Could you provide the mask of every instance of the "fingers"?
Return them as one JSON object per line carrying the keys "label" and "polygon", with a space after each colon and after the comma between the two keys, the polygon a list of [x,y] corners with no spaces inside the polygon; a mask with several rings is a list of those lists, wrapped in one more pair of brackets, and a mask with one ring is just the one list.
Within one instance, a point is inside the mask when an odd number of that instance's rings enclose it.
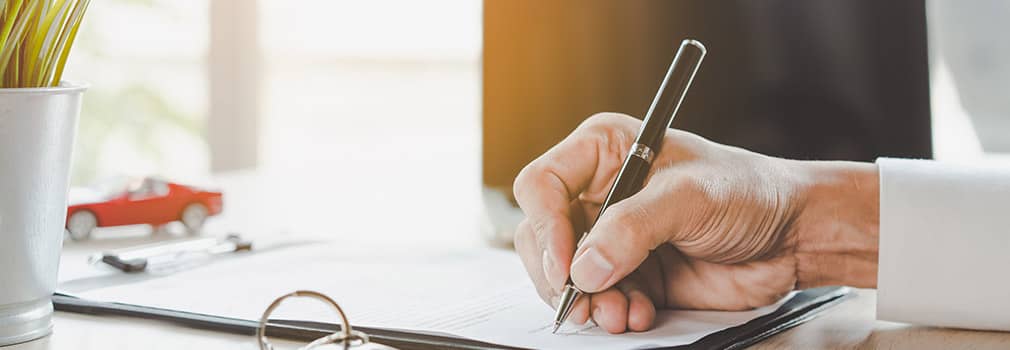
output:
{"label": "fingers", "polygon": [[677,228],[678,221],[673,214],[676,210],[674,202],[665,191],[665,185],[650,182],[642,191],[610,207],[603,213],[576,254],[571,271],[572,280],[579,288],[587,292],[597,292],[613,286],[639,267],[656,247],[668,241]]}
{"label": "fingers", "polygon": [[602,292],[590,295],[590,305],[592,318],[597,325],[610,333],[621,333],[627,331],[645,331],[651,328],[654,322],[656,314],[656,309],[652,300],[642,288],[641,279],[634,275],[619,283],[617,287],[608,289]]}
{"label": "fingers", "polygon": [[591,295],[587,295],[580,298],[578,298],[567,321],[568,322],[573,324],[582,325],[586,324],[591,317],[590,313],[590,309],[592,297]]}
{"label": "fingers", "polygon": [[[515,237],[515,247],[531,279],[534,283],[545,302],[557,304],[550,299],[559,296],[567,279],[570,266],[570,260],[551,258],[559,256],[570,256],[573,252],[577,237],[572,234],[559,233],[555,231],[542,229],[536,230],[531,227],[530,220],[526,219],[518,225]],[[572,202],[570,211],[572,215],[570,220],[575,232],[583,232],[585,225],[581,203],[577,200]]]}
{"label": "fingers", "polygon": [[618,283],[619,288],[627,298],[629,307],[628,312],[627,324],[628,330],[638,332],[645,331],[651,328],[654,322],[656,314],[656,308],[651,298],[649,298],[639,285],[634,284],[634,282],[626,283]]}
{"label": "fingers", "polygon": [[[577,201],[578,197],[587,191],[604,191],[619,168],[623,154],[628,149],[638,122],[631,117],[609,114],[592,117],[568,137],[522,170],[513,186],[517,202],[526,215],[530,231],[525,238],[534,238],[535,244],[527,244],[528,251],[520,251],[524,261],[541,267],[543,276],[550,286],[560,289],[567,277],[575,246],[575,240],[581,233],[575,228],[576,215],[580,216],[584,209],[573,210],[572,203]],[[540,262],[531,262],[534,258]]]}
{"label": "fingers", "polygon": [[[561,287],[556,287],[548,281],[545,275],[546,269],[541,260],[538,260],[536,252],[541,252],[540,248],[536,246],[536,241],[533,237],[533,231],[529,226],[529,222],[525,220],[518,225],[516,234],[515,245],[521,260],[541,299],[553,309],[558,306]],[[584,297],[578,299],[569,316],[568,322],[580,325],[585,324],[590,317],[589,310],[590,297]],[[567,273],[558,284],[562,285],[567,278]]]}
{"label": "fingers", "polygon": [[[602,201],[616,176],[641,122],[633,118],[614,114],[605,114],[592,117],[568,137],[521,171],[514,184],[515,198],[527,217],[516,233],[516,246],[524,265],[540,296],[553,307],[572,266],[576,240],[581,233],[580,222],[585,215],[594,217],[599,210],[591,204],[583,207],[581,198],[591,203]],[[655,305],[639,284],[621,289],[600,287],[591,291],[604,291],[579,300],[568,320],[582,324],[591,316],[605,329],[614,333],[628,330],[643,330],[651,327],[655,314]],[[630,270],[603,275],[608,281],[603,282],[609,287],[628,274]],[[599,254],[587,254],[584,250],[580,255],[584,261],[599,263],[608,261]],[[631,270],[645,259],[644,255],[634,265],[621,261],[621,270],[630,265]]]}
{"label": "fingers", "polygon": [[628,309],[628,299],[619,289],[612,288],[592,295],[591,300],[591,311],[592,319],[602,328],[610,333],[622,333],[627,329]]}
{"label": "fingers", "polygon": [[627,329],[631,331],[645,331],[651,328],[654,322],[656,314],[656,305],[653,298],[647,291],[646,285],[651,281],[647,280],[646,276],[652,277],[653,280],[658,279],[659,275],[649,275],[642,270],[638,270],[627,278],[618,283],[617,288],[624,294],[628,301]]}
{"label": "fingers", "polygon": [[514,243],[517,251],[523,264],[541,299],[552,307],[556,307],[554,300],[558,295],[547,280],[544,274],[544,269],[538,253],[541,251],[537,245],[531,229],[527,220],[523,220],[517,227]]}

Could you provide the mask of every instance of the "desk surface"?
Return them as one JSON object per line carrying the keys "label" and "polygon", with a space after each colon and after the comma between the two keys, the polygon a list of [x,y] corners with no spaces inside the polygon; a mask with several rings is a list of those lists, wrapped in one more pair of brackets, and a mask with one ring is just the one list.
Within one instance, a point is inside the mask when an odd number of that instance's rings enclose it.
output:
{"label": "desk surface", "polygon": [[[972,349],[1010,349],[1010,333],[968,331],[920,327],[875,320],[876,293],[872,290],[857,290],[856,295],[831,308],[814,320],[766,340],[754,347],[758,349],[781,348],[810,349],[873,349],[880,348],[939,349],[962,348],[969,344]],[[80,349],[258,349],[253,338],[190,329],[164,323],[127,318],[99,317],[56,312],[55,330],[51,337],[2,349],[7,350]],[[300,203],[304,198],[288,198],[268,190],[280,187],[265,185],[262,179],[236,175],[221,184],[230,197],[228,216],[207,224],[215,232],[240,232],[256,240],[258,231],[268,238],[283,232],[327,232],[324,219],[315,225],[304,217],[314,216],[327,217],[324,213],[287,211],[276,208],[260,208],[254,203]],[[389,236],[353,234],[362,231],[402,232],[396,238],[403,244],[432,244],[440,246],[451,244],[477,244],[481,241],[471,228],[478,224],[464,220],[452,220],[458,227],[447,227],[438,217],[419,220],[409,217],[380,221],[362,215],[331,234],[331,238],[348,240],[371,236],[391,240]],[[149,237],[147,233],[105,232],[113,239],[96,239],[66,244],[60,266],[61,282],[85,276],[94,269],[85,264],[88,255],[97,252],[172,238],[164,235]],[[401,224],[405,227],[434,226],[445,231],[468,233],[455,236],[423,236],[423,240],[417,238],[416,231],[396,226]],[[475,194],[470,202],[459,200],[461,206],[474,208],[449,211],[466,214],[467,210],[479,212],[479,195]],[[362,197],[350,202],[380,202],[387,206],[391,205],[386,196]],[[433,214],[415,209],[411,215],[426,217]],[[278,342],[278,348],[295,348],[289,343]],[[291,193],[314,193],[310,191],[295,190]],[[404,206],[414,205],[407,201]]]}
{"label": "desk surface", "polygon": [[[974,349],[1010,349],[1010,333],[969,331],[920,327],[874,320],[875,291],[869,290],[857,290],[855,297],[846,300],[812,321],[762,342],[753,348],[758,349],[788,348],[797,349],[946,349],[970,347]],[[41,340],[13,346],[8,350],[93,349],[118,349],[122,348],[167,349],[257,349],[254,338],[189,329],[157,322],[123,318],[103,318],[57,312],[56,317],[56,328],[54,334]],[[293,348],[293,344],[278,343],[280,348]]]}

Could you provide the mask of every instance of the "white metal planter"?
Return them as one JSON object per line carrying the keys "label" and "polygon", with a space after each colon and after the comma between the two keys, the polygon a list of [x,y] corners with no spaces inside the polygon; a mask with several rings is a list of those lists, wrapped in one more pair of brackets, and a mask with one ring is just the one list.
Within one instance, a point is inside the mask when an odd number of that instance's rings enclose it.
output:
{"label": "white metal planter", "polygon": [[69,169],[84,85],[65,82],[58,87],[0,89],[0,346],[23,342],[43,337],[51,332],[53,307],[50,299],[56,285],[59,260],[64,232],[69,174]]}

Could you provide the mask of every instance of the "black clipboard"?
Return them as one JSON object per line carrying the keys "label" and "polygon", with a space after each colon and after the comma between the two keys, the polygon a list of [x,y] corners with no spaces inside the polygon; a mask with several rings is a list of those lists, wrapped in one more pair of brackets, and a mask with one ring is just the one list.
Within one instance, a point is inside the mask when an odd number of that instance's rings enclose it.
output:
{"label": "black clipboard", "polygon": [[[843,300],[851,291],[846,287],[820,287],[799,292],[773,312],[741,325],[710,334],[692,344],[661,349],[689,350],[698,349],[742,349],[813,318],[823,310]],[[53,296],[54,308],[58,311],[93,315],[134,317],[169,322],[186,327],[235,334],[254,336],[259,325],[257,321],[130,304],[90,300],[56,292]],[[382,328],[353,326],[353,329],[366,332],[373,341],[406,350],[449,349],[472,350],[497,349],[523,349],[456,337]],[[266,330],[266,336],[284,339],[307,342],[334,333],[340,329],[339,325],[327,323],[290,320],[270,320]]]}

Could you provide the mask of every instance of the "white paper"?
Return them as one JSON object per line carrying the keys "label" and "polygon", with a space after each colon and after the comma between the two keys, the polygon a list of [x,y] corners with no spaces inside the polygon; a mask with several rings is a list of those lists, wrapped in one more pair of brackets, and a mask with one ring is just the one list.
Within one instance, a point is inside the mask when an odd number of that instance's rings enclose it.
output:
{"label": "white paper", "polygon": [[[544,349],[626,349],[689,344],[708,334],[740,324],[774,310],[777,305],[745,312],[659,311],[653,331],[612,335],[594,326],[566,325],[559,334],[550,334],[554,311],[539,299],[514,252],[490,249],[452,253],[432,254],[405,252],[385,253],[381,257],[361,249],[342,249],[333,244],[260,254],[226,261],[160,278],[80,293],[83,297],[116,301],[256,320],[275,297],[295,290],[315,290],[331,296],[342,306],[353,324],[358,325],[442,333],[505,345]],[[319,302],[295,302],[282,306],[275,317],[338,322],[334,312]]]}

